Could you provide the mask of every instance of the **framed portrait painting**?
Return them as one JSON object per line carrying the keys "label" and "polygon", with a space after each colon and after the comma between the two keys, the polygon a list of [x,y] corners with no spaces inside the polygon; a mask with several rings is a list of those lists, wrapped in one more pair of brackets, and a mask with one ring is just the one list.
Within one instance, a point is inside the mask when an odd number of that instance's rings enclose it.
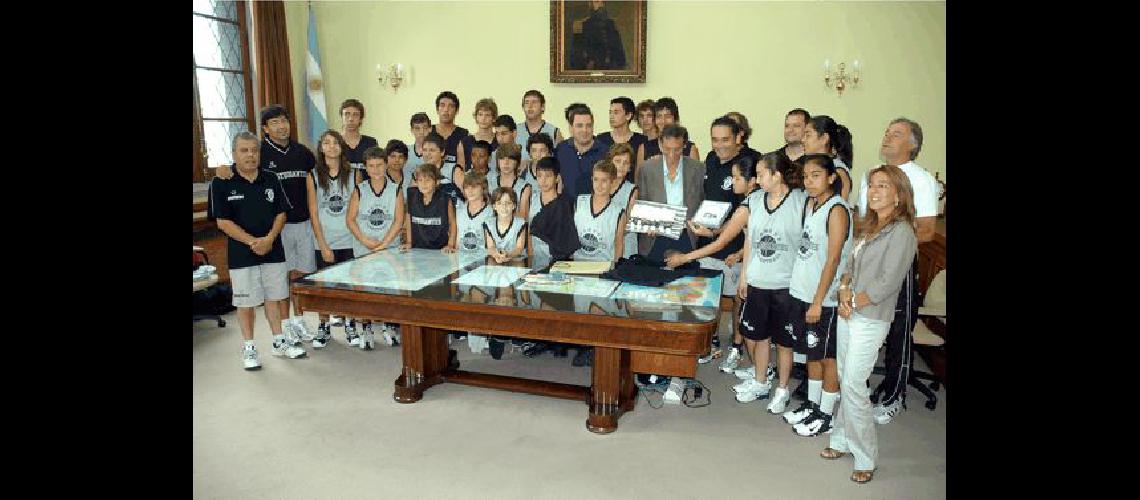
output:
{"label": "framed portrait painting", "polygon": [[644,83],[646,75],[646,0],[623,1],[585,0],[551,0],[550,5],[550,81],[554,83]]}

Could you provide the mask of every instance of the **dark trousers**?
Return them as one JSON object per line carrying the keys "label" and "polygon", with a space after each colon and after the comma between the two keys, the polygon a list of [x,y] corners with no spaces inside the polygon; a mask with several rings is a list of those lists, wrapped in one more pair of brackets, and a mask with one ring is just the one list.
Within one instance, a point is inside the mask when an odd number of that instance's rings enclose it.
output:
{"label": "dark trousers", "polygon": [[907,274],[899,294],[895,312],[885,344],[886,349],[885,358],[886,375],[874,392],[878,396],[877,401],[883,404],[893,403],[899,396],[905,398],[907,384],[913,365],[913,340],[912,333],[918,317],[919,300],[917,262],[917,255],[911,269]]}

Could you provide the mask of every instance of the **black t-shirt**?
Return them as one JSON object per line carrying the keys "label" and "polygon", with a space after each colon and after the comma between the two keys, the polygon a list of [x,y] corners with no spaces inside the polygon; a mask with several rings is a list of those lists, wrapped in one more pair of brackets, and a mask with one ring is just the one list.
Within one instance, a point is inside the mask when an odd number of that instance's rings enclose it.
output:
{"label": "black t-shirt", "polygon": [[[465,135],[461,141],[461,142],[465,155],[465,170],[469,170],[472,165],[472,151],[475,143],[478,139],[472,134]],[[498,146],[497,137],[492,137],[492,141],[490,141],[491,149],[491,153],[494,153]]]}
{"label": "black t-shirt", "polygon": [[763,156],[763,153],[750,147],[746,141],[742,146],[741,153],[742,156],[748,156],[752,158],[754,162],[753,165],[757,165]]}
{"label": "black t-shirt", "polygon": [[[733,205],[728,213],[730,218],[744,197],[733,192],[732,185],[731,164],[746,153],[742,150],[738,155],[723,164],[713,150],[706,155],[705,163],[706,171],[703,186],[705,200],[729,202]],[[742,232],[723,248],[710,256],[722,260],[730,254],[738,251],[743,248],[744,234]],[[700,248],[714,241],[716,237],[698,237],[697,243]]]}
{"label": "black t-shirt", "polygon": [[355,148],[348,147],[344,152],[345,157],[347,158],[352,168],[361,171],[364,181],[369,178],[365,168],[365,162],[363,156],[365,151],[371,147],[379,147],[378,141],[373,137],[366,135],[362,135],[359,142]]}
{"label": "black t-shirt", "polygon": [[[645,154],[644,159],[648,159],[654,156],[661,154],[659,143],[659,137],[658,139],[646,140],[645,145]],[[686,141],[682,153],[685,156],[689,156],[694,143],[690,141]]]}
{"label": "black t-shirt", "polygon": [[[457,163],[457,152],[462,142],[463,138],[468,135],[468,130],[462,127],[457,127],[452,131],[451,135],[445,138],[445,147],[443,153],[443,161],[446,163]],[[436,125],[432,125],[432,132],[439,133],[436,128]]]}
{"label": "black t-shirt", "polygon": [[[278,214],[288,211],[291,207],[281,182],[273,173],[259,168],[257,176],[252,183],[240,175],[235,166],[231,166],[234,170],[234,176],[229,179],[214,178],[211,182],[209,197],[209,218],[214,219],[225,219],[232,222],[254,237],[263,237],[269,233]],[[274,240],[271,251],[265,255],[256,255],[248,245],[227,236],[227,264],[230,269],[237,269],[271,263],[286,262],[280,235]]]}
{"label": "black t-shirt", "polygon": [[[638,132],[634,132],[630,138],[628,143],[632,149],[633,153],[631,160],[631,167],[626,176],[626,181],[635,182],[634,175],[634,167],[637,160],[636,156],[639,147],[649,140],[647,136]],[[611,131],[595,136],[595,140],[604,146],[607,152],[615,144]]]}
{"label": "black t-shirt", "polygon": [[451,198],[438,187],[433,193],[429,204],[425,206],[423,202],[423,195],[417,186],[408,189],[407,209],[411,219],[412,248],[443,249],[448,244],[450,223],[448,207]]}
{"label": "black t-shirt", "polygon": [[315,166],[315,155],[304,145],[291,140],[287,146],[283,148],[266,137],[262,142],[259,168],[267,170],[277,175],[287,197],[287,202],[292,206],[287,213],[287,223],[307,222],[310,218],[307,203],[307,194],[306,181],[308,174]]}

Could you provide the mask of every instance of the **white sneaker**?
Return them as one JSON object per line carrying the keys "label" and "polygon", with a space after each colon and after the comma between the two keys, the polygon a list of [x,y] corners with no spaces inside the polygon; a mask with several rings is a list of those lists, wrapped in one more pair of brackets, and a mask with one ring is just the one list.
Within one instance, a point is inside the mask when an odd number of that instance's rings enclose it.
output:
{"label": "white sneaker", "polygon": [[817,406],[809,400],[804,400],[800,407],[794,410],[788,411],[783,414],[783,418],[786,423],[793,425],[799,423],[810,415],[811,415]]}
{"label": "white sneaker", "polygon": [[311,342],[316,335],[307,325],[302,317],[293,317],[290,321],[294,327],[296,333],[301,340]]}
{"label": "white sneaker", "polygon": [[399,338],[395,328],[388,324],[384,324],[382,334],[383,339],[388,346],[395,346],[399,345]]}
{"label": "white sneaker", "polygon": [[672,377],[668,387],[663,396],[663,402],[670,404],[680,404],[682,400],[682,395],[684,392],[686,383],[684,379],[680,377]]}
{"label": "white sneaker", "polygon": [[285,320],[282,324],[282,332],[284,335],[287,342],[291,345],[301,345],[302,340],[294,323],[290,320]]}
{"label": "white sneaker", "polygon": [[897,398],[894,402],[888,405],[876,405],[874,408],[874,418],[877,424],[882,425],[890,424],[894,417],[904,410],[902,402],[902,398]]}
{"label": "white sneaker", "polygon": [[251,345],[247,347],[243,347],[242,354],[243,365],[245,370],[259,370],[261,366],[258,358],[258,354],[255,347]]}
{"label": "white sneaker", "polygon": [[772,414],[780,414],[785,411],[787,404],[790,400],[791,395],[787,388],[781,387],[777,387],[775,393],[767,407],[767,411]]}
{"label": "white sneaker", "polygon": [[344,318],[342,317],[334,316],[330,316],[329,323],[330,326],[343,326],[344,324]]}
{"label": "white sneaker", "polygon": [[777,372],[774,366],[770,365],[767,368],[766,377],[769,384],[771,384],[773,380],[777,377]]}
{"label": "white sneaker", "polygon": [[736,369],[731,372],[738,378],[742,380],[747,380],[755,378],[755,366],[751,366],[743,369]]}
{"label": "white sneaker", "polygon": [[375,345],[375,337],[370,324],[365,324],[362,329],[362,332],[359,339],[359,345],[362,350],[372,350]]}
{"label": "white sneaker", "polygon": [[817,406],[811,414],[800,422],[793,425],[793,431],[797,434],[804,437],[810,437],[831,431],[831,424],[832,416],[820,411]]}
{"label": "white sneaker", "polygon": [[332,336],[327,325],[319,325],[317,334],[312,341],[312,346],[317,349],[324,348],[331,340]]}
{"label": "white sneaker", "polygon": [[719,370],[725,373],[732,373],[736,368],[742,356],[741,350],[733,346],[730,350],[729,355],[719,364]]}
{"label": "white sneaker", "polygon": [[741,403],[746,403],[754,401],[758,399],[764,399],[768,397],[770,389],[770,385],[766,383],[761,383],[753,379],[748,379],[742,385],[748,385],[741,390],[736,391],[736,400]]}
{"label": "white sneaker", "polygon": [[354,321],[349,321],[345,326],[346,344],[351,347],[360,347],[360,337],[356,330],[355,326]]}
{"label": "white sneaker", "polygon": [[286,339],[286,343],[279,343],[274,341],[271,353],[275,356],[282,356],[287,357],[290,359],[295,359],[305,357],[306,353],[302,348],[289,344]]}

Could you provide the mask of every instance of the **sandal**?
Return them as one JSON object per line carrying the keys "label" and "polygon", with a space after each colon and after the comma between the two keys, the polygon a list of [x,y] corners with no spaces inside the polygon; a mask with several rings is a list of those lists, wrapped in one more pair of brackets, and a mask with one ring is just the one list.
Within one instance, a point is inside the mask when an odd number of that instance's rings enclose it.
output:
{"label": "sandal", "polygon": [[850,477],[851,480],[857,483],[862,484],[866,483],[872,480],[874,471],[875,470],[863,471],[855,470]]}
{"label": "sandal", "polygon": [[835,460],[840,458],[847,454],[847,453],[836,450],[832,448],[828,447],[821,451],[820,457],[827,460]]}

